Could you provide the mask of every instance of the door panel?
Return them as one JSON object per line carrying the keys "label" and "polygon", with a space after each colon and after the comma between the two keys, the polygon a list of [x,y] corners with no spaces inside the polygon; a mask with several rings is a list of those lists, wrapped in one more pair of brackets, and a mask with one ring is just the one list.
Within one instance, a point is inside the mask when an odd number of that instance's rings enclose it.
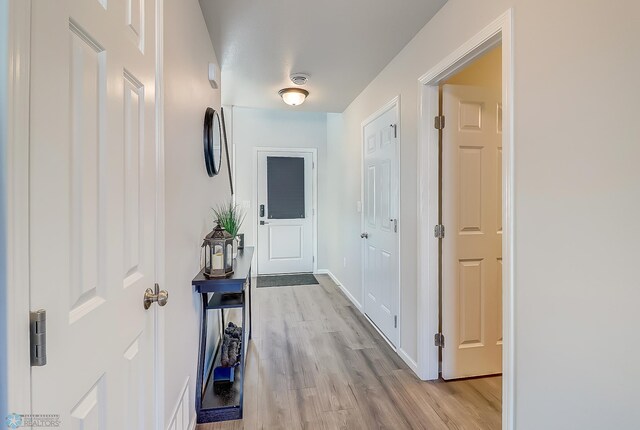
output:
{"label": "door panel", "polygon": [[132,284],[144,274],[142,247],[143,217],[139,203],[142,180],[144,153],[144,86],[133,76],[129,73],[124,73],[124,80],[124,211],[124,228],[123,232],[124,248],[124,263],[125,275],[124,286],[126,287]]}
{"label": "door panel", "polygon": [[367,174],[366,201],[365,205],[366,211],[366,218],[368,225],[371,229],[376,228],[377,224],[376,195],[376,178],[377,178],[375,165],[369,165],[367,168]]}
{"label": "door panel", "polygon": [[444,85],[443,90],[443,111],[448,124],[443,131],[442,198],[442,216],[444,226],[456,226],[448,229],[442,244],[443,261],[442,266],[442,327],[446,345],[442,350],[442,374],[444,379],[451,379],[501,373],[501,341],[502,337],[501,286],[502,208],[501,137],[499,133],[499,107],[500,93],[486,88],[466,86]]}
{"label": "door panel", "polygon": [[368,233],[368,238],[364,238],[363,265],[364,310],[371,320],[394,345],[398,345],[399,331],[396,323],[399,299],[398,270],[398,257],[397,250],[398,238],[396,230],[399,199],[398,192],[397,149],[397,140],[395,136],[395,125],[397,121],[396,110],[394,106],[364,127],[364,151],[363,168],[364,172],[363,232]]}
{"label": "door panel", "polygon": [[62,428],[78,429],[151,428],[153,419],[154,307],[146,312],[141,304],[145,289],[153,287],[155,274],[155,98],[155,13],[153,1],[110,2],[90,0],[33,1],[32,16],[30,164],[31,300],[33,309],[47,309],[48,364],[32,369],[33,413],[61,414]]}
{"label": "door panel", "polygon": [[269,257],[271,260],[282,259],[296,259],[302,258],[304,245],[304,230],[303,226],[288,226],[284,225],[280,226],[276,226],[268,225],[269,235]]}
{"label": "door panel", "polygon": [[391,188],[392,184],[391,177],[391,159],[385,159],[380,162],[380,171],[379,184],[380,184],[378,192],[379,196],[380,228],[387,232],[391,232],[393,223],[392,219],[393,215],[391,211],[393,206],[391,199]]}
{"label": "door panel", "polygon": [[483,291],[482,260],[466,260],[459,262],[459,280],[460,298],[459,302],[460,310],[460,345],[464,347],[479,346],[483,345],[482,336],[483,329],[482,310],[482,301]]}
{"label": "door panel", "polygon": [[[315,215],[313,205],[313,154],[309,152],[280,152],[258,151],[258,274],[296,273],[313,272],[314,267],[313,220]],[[260,205],[264,205],[264,216],[259,212]]]}
{"label": "door panel", "polygon": [[459,230],[460,234],[482,233],[482,191],[481,187],[482,183],[482,147],[459,147],[459,206]]}
{"label": "door panel", "polygon": [[144,355],[141,350],[144,342],[138,337],[125,352],[124,355],[126,369],[125,380],[125,424],[127,430],[145,429],[145,406],[142,400],[145,394],[145,368]]}
{"label": "door panel", "polygon": [[102,430],[107,428],[105,422],[106,406],[104,380],[102,377],[83,397],[71,411],[71,424],[70,429],[75,430],[93,429]]}

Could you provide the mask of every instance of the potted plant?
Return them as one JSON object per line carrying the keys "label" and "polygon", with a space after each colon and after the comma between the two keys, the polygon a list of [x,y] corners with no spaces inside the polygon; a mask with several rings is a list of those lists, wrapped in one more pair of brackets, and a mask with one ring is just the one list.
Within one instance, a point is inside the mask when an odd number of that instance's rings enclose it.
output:
{"label": "potted plant", "polygon": [[215,217],[214,222],[216,222],[228,232],[233,238],[233,257],[237,258],[238,241],[237,236],[240,228],[245,218],[246,214],[239,205],[235,204],[231,201],[226,202],[228,203],[221,204],[212,209]]}

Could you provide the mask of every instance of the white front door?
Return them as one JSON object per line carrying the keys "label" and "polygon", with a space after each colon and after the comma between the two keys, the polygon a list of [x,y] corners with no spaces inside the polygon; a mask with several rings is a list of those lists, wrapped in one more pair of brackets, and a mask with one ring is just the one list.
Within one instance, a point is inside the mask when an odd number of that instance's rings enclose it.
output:
{"label": "white front door", "polygon": [[442,350],[442,375],[444,379],[451,379],[501,373],[502,367],[502,281],[502,177],[501,92],[486,88],[469,86],[445,85],[443,89],[443,111],[447,123],[443,131],[442,192],[442,216],[445,234],[442,244],[442,327],[446,345]]}
{"label": "white front door", "polygon": [[272,274],[314,272],[314,226],[313,219],[315,215],[312,172],[314,165],[313,152],[278,152],[258,151],[258,215],[258,274]]}
{"label": "white front door", "polygon": [[30,157],[30,272],[32,309],[45,309],[47,313],[47,365],[32,368],[32,409],[34,414],[59,414],[64,429],[152,429],[156,418],[152,407],[155,393],[154,370],[154,314],[157,304],[145,311],[143,305],[144,289],[153,288],[155,276],[155,197],[156,193],[155,106],[155,1],[59,0],[37,0],[32,3]]}
{"label": "white front door", "polygon": [[399,196],[399,173],[397,167],[397,110],[394,106],[364,126],[363,159],[364,196],[363,207],[363,256],[364,310],[371,320],[394,345],[398,345],[399,336],[398,319],[399,298],[398,271],[398,218]]}

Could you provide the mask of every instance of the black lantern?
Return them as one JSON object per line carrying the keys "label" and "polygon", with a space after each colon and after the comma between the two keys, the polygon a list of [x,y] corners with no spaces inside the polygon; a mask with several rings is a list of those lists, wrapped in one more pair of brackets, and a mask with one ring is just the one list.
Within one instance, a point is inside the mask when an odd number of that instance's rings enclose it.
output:
{"label": "black lantern", "polygon": [[205,249],[205,264],[204,273],[207,277],[216,278],[224,278],[233,272],[233,237],[223,228],[218,223],[215,229],[204,239],[203,246]]}

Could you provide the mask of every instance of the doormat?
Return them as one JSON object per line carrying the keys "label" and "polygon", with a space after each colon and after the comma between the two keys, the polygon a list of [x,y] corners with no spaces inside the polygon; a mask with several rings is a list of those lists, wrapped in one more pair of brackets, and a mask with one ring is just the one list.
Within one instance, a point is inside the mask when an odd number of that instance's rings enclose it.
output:
{"label": "doormat", "polygon": [[310,285],[320,284],[319,283],[313,274],[291,274],[287,275],[280,275],[258,276],[256,284],[257,288],[276,287]]}

